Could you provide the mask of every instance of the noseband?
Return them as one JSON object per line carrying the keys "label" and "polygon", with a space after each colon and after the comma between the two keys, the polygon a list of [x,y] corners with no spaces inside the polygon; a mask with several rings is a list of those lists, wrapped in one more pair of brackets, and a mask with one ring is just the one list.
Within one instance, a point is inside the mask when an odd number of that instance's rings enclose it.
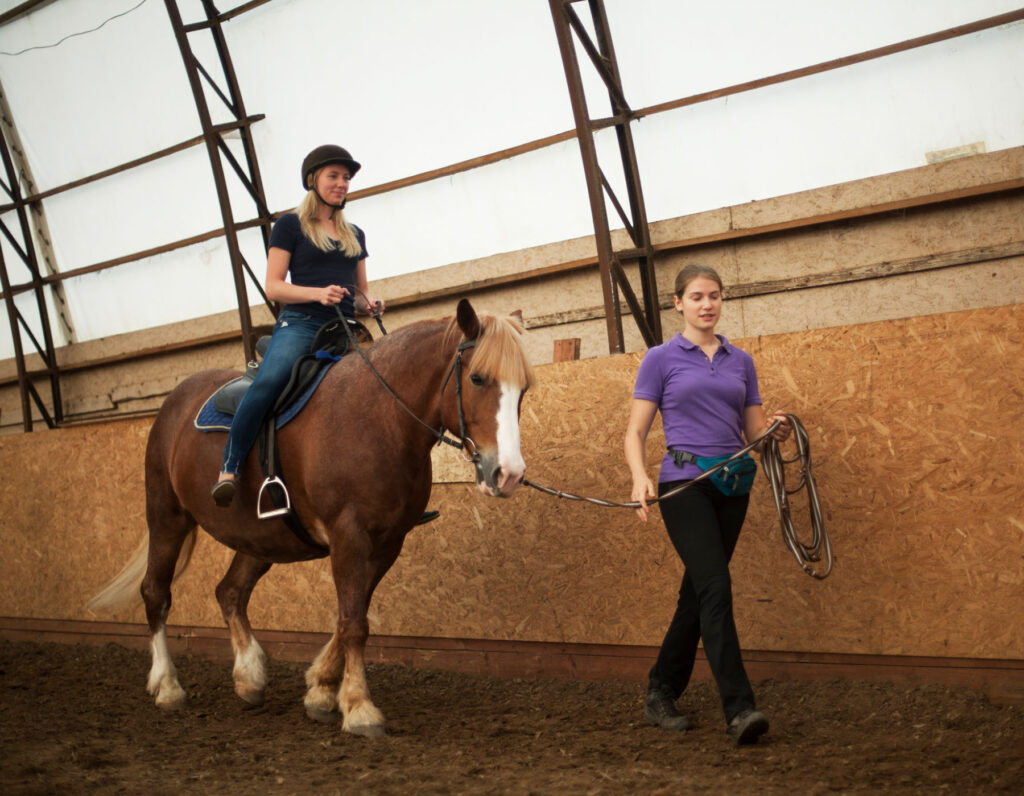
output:
{"label": "noseband", "polygon": [[[442,397],[453,372],[455,376],[455,387],[458,411],[460,442],[454,444],[462,450],[463,458],[467,461],[473,463],[482,478],[481,457],[474,441],[468,436],[465,420],[461,385],[462,369],[462,355],[465,350],[475,347],[476,339],[462,341],[459,345],[454,359],[441,387]],[[439,442],[443,437],[443,430],[438,434]],[[471,453],[467,454],[471,447]]]}

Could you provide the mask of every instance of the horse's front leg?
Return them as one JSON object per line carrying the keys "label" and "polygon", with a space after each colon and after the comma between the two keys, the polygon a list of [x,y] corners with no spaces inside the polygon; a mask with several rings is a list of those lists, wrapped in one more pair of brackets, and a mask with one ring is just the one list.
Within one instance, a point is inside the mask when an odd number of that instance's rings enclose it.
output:
{"label": "horse's front leg", "polygon": [[335,711],[340,710],[343,716],[342,730],[367,737],[379,737],[385,734],[385,718],[371,700],[365,674],[365,648],[368,635],[367,609],[373,588],[379,580],[376,567],[370,560],[372,545],[364,532],[353,532],[331,540],[331,563],[338,599],[338,621],[335,633],[306,673],[307,691],[304,702],[307,713],[314,720],[329,721]]}
{"label": "horse's front leg", "polygon": [[382,737],[385,733],[385,716],[371,701],[365,674],[365,647],[368,634],[368,625],[364,608],[359,616],[341,614],[335,634],[319,654],[306,673],[307,692],[304,699],[307,715],[316,721],[331,722],[339,709],[343,717],[342,730],[367,737]]}

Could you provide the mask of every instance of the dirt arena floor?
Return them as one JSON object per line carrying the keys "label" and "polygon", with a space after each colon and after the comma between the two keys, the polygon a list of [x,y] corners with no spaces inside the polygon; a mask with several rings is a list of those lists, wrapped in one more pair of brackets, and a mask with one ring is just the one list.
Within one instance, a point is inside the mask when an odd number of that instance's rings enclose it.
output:
{"label": "dirt arena floor", "polygon": [[821,794],[826,793],[1024,793],[1024,707],[996,706],[971,691],[936,687],[913,688],[858,682],[764,682],[757,686],[761,706],[773,725],[757,746],[737,748],[725,734],[714,685],[698,682],[680,703],[699,726],[688,733],[670,734],[642,724],[640,684],[507,680],[375,665],[368,670],[372,694],[388,718],[389,736],[371,740],[343,735],[338,728],[309,722],[302,707],[304,665],[274,662],[265,706],[248,708],[232,694],[230,666],[189,656],[176,661],[189,704],[178,712],[160,712],[144,692],[149,655],[113,645],[98,647],[0,641],[0,786],[4,794],[107,793],[193,794],[270,793],[278,794],[603,793]]}

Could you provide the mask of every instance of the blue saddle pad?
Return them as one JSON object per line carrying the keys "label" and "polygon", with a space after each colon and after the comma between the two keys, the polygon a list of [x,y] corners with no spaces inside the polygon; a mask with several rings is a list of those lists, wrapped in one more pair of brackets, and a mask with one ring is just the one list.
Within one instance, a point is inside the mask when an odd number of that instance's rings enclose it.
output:
{"label": "blue saddle pad", "polygon": [[[214,406],[214,394],[225,385],[221,385],[204,403],[194,421],[195,428],[201,432],[229,431],[232,420],[232,416],[221,411]],[[332,362],[320,370],[316,376],[297,398],[278,414],[275,420],[276,429],[282,428],[302,410],[308,402],[315,391],[334,363]]]}

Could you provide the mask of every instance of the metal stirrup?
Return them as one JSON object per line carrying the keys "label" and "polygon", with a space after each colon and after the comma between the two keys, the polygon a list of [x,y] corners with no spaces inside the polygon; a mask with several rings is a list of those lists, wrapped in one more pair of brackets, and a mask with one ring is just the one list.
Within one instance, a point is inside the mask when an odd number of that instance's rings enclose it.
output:
{"label": "metal stirrup", "polygon": [[[278,475],[265,478],[260,488],[257,500],[257,517],[261,520],[274,518],[284,516],[291,512],[291,508],[290,495],[284,482]],[[266,511],[261,508],[263,501],[264,492],[269,487],[275,485],[279,487],[284,496],[285,505],[280,508],[276,508]]]}

